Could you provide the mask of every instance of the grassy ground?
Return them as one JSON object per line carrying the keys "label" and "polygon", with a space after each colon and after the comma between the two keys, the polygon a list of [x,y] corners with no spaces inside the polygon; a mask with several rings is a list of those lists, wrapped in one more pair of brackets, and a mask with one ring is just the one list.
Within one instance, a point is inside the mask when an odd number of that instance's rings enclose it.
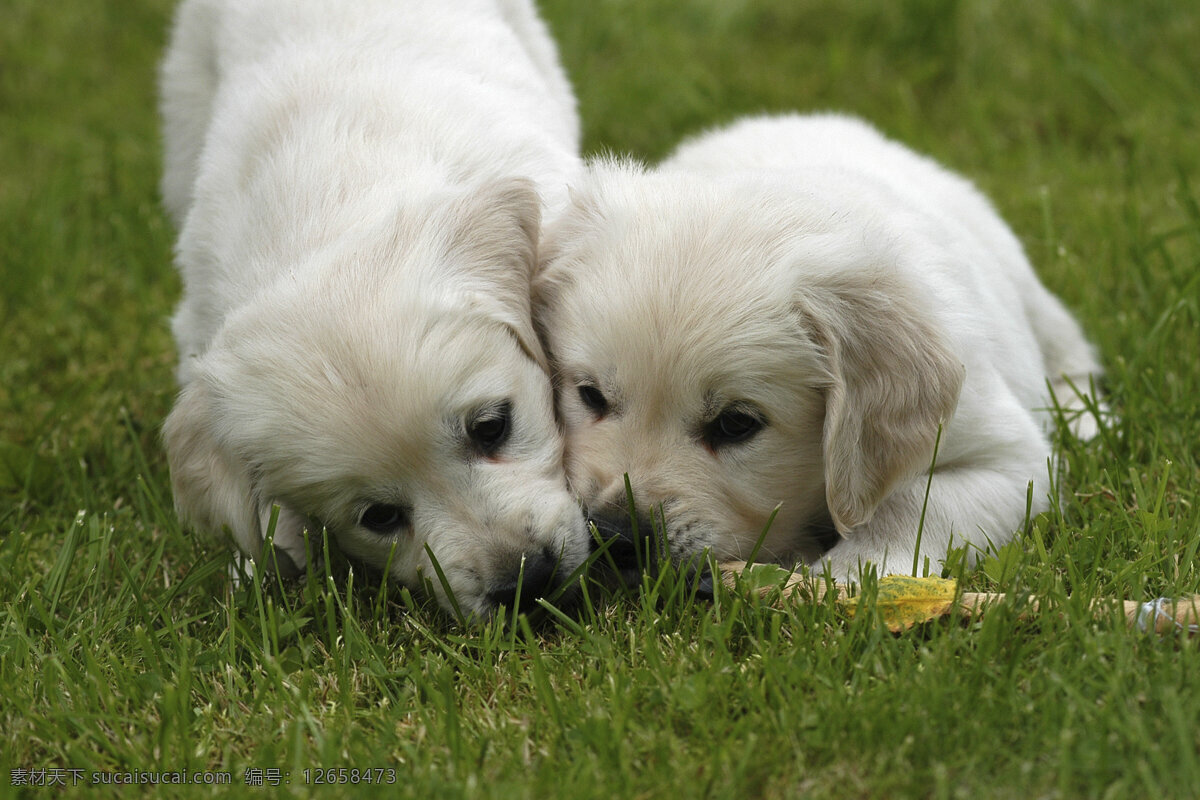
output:
{"label": "grassy ground", "polygon": [[0,796],[31,769],[83,783],[129,770],[213,770],[282,784],[268,793],[304,793],[322,768],[381,769],[388,794],[416,797],[1110,797],[1193,797],[1200,793],[1200,657],[1194,642],[1133,635],[1114,614],[1087,612],[1089,597],[1145,598],[1199,591],[1200,295],[1200,6],[1169,0],[1078,0],[1037,4],[944,0],[547,0],[543,2],[580,95],[588,148],[661,156],[679,136],[750,110],[835,108],[853,110],[976,179],[1014,225],[1047,283],[1074,308],[1102,350],[1117,421],[1095,442],[1062,441],[1064,502],[967,582],[973,587],[1037,593],[1049,602],[1028,618],[1011,604],[972,624],[935,623],[892,636],[867,616],[850,622],[831,606],[772,605],[727,593],[706,604],[673,593],[671,580],[637,598],[602,600],[559,626],[465,631],[339,562],[301,588],[229,588],[225,553],[186,536],[174,521],[157,429],[172,399],[172,348],[165,322],[179,289],[169,263],[172,234],[155,198],[159,159],[152,80],[170,9],[167,0],[5,0],[0,41]]}

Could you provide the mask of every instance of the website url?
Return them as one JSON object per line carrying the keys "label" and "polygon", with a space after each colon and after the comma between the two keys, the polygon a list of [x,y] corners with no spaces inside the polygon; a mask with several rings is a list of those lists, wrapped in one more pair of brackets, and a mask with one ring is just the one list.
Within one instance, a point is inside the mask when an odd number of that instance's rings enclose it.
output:
{"label": "website url", "polygon": [[17,768],[10,770],[10,785],[38,787],[92,785],[226,785],[233,783],[232,773],[219,771],[100,771],[69,768],[52,768],[30,769]]}

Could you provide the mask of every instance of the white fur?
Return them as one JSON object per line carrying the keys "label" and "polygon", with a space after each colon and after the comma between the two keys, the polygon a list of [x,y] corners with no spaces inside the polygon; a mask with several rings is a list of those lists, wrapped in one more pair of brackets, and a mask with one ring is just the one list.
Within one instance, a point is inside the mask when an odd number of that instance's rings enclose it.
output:
{"label": "white fur", "polygon": [[[568,476],[594,516],[623,515],[627,472],[640,510],[662,508],[673,555],[684,558],[707,548],[719,559],[747,558],[779,505],[759,555],[787,564],[826,558],[838,577],[855,577],[868,561],[884,573],[911,573],[920,530],[919,560],[941,561],[950,546],[1004,544],[1023,523],[1030,481],[1033,514],[1049,507],[1049,380],[1060,404],[1083,409],[1066,381],[1085,389],[1100,368],[1078,325],[1038,281],[1013,234],[972,185],[851,118],[817,115],[751,118],[684,143],[657,171],[622,162],[595,164],[576,192],[574,208],[545,235],[543,267],[535,280],[535,318],[556,368],[567,435]],[[714,422],[725,409],[752,409],[767,425],[740,443],[713,439]],[[583,401],[578,386],[596,386],[610,405],[598,414]],[[1077,414],[1077,432],[1086,437],[1096,430],[1092,418]],[[922,507],[940,425],[942,429],[927,505]]]}
{"label": "white fur", "polygon": [[[179,345],[181,395],[164,428],[177,507],[184,520],[207,533],[227,530],[250,557],[260,558],[272,506],[281,507],[273,543],[285,566],[305,564],[305,532],[327,526],[344,550],[415,586],[427,577],[448,606],[425,549],[432,550],[462,610],[486,616],[526,562],[550,559],[563,574],[580,565],[589,545],[581,514],[567,490],[544,357],[530,325],[529,286],[543,206],[551,213],[566,203],[566,184],[577,168],[578,128],[573,97],[544,26],[527,0],[190,0],[180,8],[161,76],[165,143],[164,200],[180,229],[176,258],[185,289],[172,325]],[[471,441],[466,429],[507,402],[512,410],[511,436],[499,451],[485,454]],[[404,507],[410,522],[380,535],[358,524],[371,505]]]}

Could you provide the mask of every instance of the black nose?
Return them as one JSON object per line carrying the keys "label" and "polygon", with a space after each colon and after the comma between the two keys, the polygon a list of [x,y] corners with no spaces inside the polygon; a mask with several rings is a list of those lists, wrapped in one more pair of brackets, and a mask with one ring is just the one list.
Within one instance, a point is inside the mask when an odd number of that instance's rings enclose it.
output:
{"label": "black nose", "polygon": [[547,547],[539,552],[524,554],[508,576],[487,593],[487,598],[495,607],[504,606],[510,610],[515,608],[522,612],[526,612],[537,606],[536,599],[548,596],[557,586],[559,576],[557,568],[558,560],[555,554]]}
{"label": "black nose", "polygon": [[[639,588],[643,573],[654,573],[671,559],[661,526],[655,526],[654,521],[640,515],[632,516],[622,508],[611,513],[596,513],[589,515],[588,521],[595,526],[598,537],[593,543],[593,550],[604,550],[597,562],[597,567],[611,574],[615,569],[615,578],[627,588]],[[712,600],[714,592],[714,576],[706,561],[695,558],[675,564],[693,588],[698,598]]]}
{"label": "black nose", "polygon": [[689,570],[689,576],[692,581],[695,588],[697,598],[710,601],[714,599],[715,592],[715,588],[714,584],[717,578],[709,564],[703,563],[697,568],[693,568]]}
{"label": "black nose", "polygon": [[595,526],[598,537],[592,542],[593,550],[604,549],[597,563],[613,568],[622,582],[631,586],[640,584],[640,574],[656,565],[665,553],[660,552],[663,548],[656,538],[652,521],[642,516],[632,516],[622,508],[609,513],[594,513],[587,518]]}

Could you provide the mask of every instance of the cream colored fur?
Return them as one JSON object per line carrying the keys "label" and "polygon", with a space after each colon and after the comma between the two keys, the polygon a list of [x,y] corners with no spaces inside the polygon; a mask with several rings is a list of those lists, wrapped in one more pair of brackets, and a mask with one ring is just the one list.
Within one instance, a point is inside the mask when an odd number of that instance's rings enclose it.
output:
{"label": "cream colored fur", "polygon": [[[563,575],[582,563],[589,542],[578,507],[567,490],[544,355],[531,327],[529,295],[541,218],[566,204],[566,185],[577,169],[578,128],[573,97],[544,26],[527,0],[188,0],[180,8],[161,76],[165,143],[164,201],[180,230],[176,256],[185,291],[172,323],[179,347],[180,396],[163,429],[178,510],[185,521],[205,533],[228,532],[247,555],[290,569],[305,565],[305,539],[327,526],[344,550],[414,587],[429,578],[444,605],[452,604],[432,571],[431,552],[463,611],[485,617],[508,595],[518,574]],[[509,425],[500,447],[480,446],[481,433],[500,431],[501,417]],[[272,508],[278,506],[273,553],[262,552]]]}
{"label": "cream colored fur", "polygon": [[[1085,389],[1100,370],[1092,350],[1066,309],[1038,282],[1018,242],[984,198],[967,182],[853,119],[832,115],[750,118],[685,143],[655,171],[620,160],[596,162],[576,190],[573,210],[548,231],[535,287],[535,316],[556,371],[561,410],[567,427],[568,475],[595,518],[625,515],[624,474],[628,474],[639,510],[662,510],[672,554],[682,559],[708,548],[719,559],[747,558],[767,529],[759,557],[786,563],[827,561],[837,576],[855,578],[868,562],[884,573],[936,567],[951,546],[972,545],[971,555],[1009,540],[1025,519],[1027,488],[1032,482],[1032,513],[1048,508],[1050,490],[1050,383],[1084,437],[1096,429],[1068,382]],[[736,441],[724,433],[749,420],[762,426]]]}

